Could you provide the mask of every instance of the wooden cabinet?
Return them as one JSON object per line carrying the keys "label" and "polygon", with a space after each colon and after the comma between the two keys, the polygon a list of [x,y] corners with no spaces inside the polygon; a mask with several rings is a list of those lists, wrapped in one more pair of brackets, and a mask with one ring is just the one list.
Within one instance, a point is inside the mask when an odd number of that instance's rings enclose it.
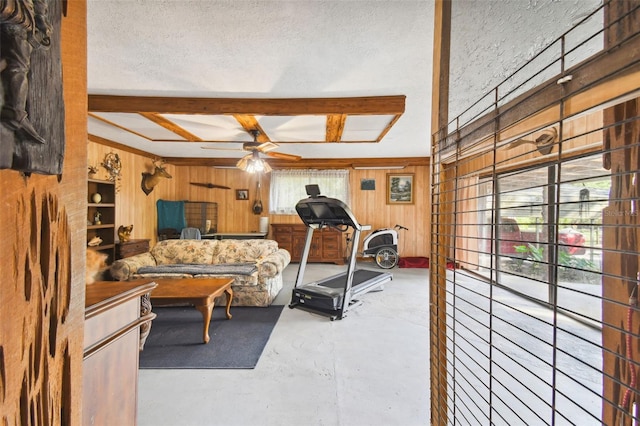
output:
{"label": "wooden cabinet", "polygon": [[88,183],[87,232],[87,244],[93,239],[97,237],[102,240],[100,244],[96,246],[89,246],[88,249],[95,250],[108,255],[107,264],[112,263],[115,258],[115,208],[116,204],[115,191],[115,182],[89,179]]}
{"label": "wooden cabinet", "polygon": [[140,332],[140,327],[152,320],[156,315],[150,312],[145,313],[141,300],[158,285],[153,282],[115,282],[103,281],[87,286],[85,304],[85,308],[82,415],[84,425],[136,425]]}
{"label": "wooden cabinet", "polygon": [[[344,241],[343,233],[332,228],[324,228],[314,231],[309,254],[308,262],[323,262],[341,264],[345,264]],[[272,229],[273,239],[277,241],[279,246],[289,251],[293,262],[300,262],[304,249],[307,232],[307,227],[303,224],[272,224]]]}
{"label": "wooden cabinet", "polygon": [[150,248],[149,243],[150,239],[134,239],[124,242],[119,242],[116,246],[116,259],[120,259],[130,257],[139,254],[148,252]]}

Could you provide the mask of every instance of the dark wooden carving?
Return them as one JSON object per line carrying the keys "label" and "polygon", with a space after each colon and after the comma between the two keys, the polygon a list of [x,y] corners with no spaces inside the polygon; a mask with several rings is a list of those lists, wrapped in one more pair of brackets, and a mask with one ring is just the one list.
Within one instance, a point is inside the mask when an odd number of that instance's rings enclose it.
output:
{"label": "dark wooden carving", "polygon": [[[16,286],[14,291],[2,292],[4,298],[9,297],[13,300],[3,300],[3,311],[0,315],[2,331],[19,330],[18,338],[0,340],[0,423],[9,425],[18,424],[70,424],[72,416],[72,373],[70,351],[72,344],[67,335],[71,295],[71,234],[65,209],[59,205],[57,197],[50,194],[38,195],[34,190],[19,199],[14,223],[4,225],[13,228],[9,234],[20,236],[13,242],[15,259],[4,259],[14,264],[13,276],[3,276],[3,285]],[[10,360],[4,360],[4,354],[13,354]]]}
{"label": "dark wooden carving", "polygon": [[[65,112],[63,93],[60,39],[60,30],[62,2],[58,0],[43,0],[48,6],[47,16],[52,28],[47,48],[34,48],[30,56],[30,64],[28,76],[28,91],[26,109],[31,126],[41,140],[23,128],[15,130],[10,120],[3,120],[0,126],[0,169],[14,169],[25,173],[54,174],[61,174],[65,150]],[[0,12],[0,22],[2,42],[0,53],[3,87],[0,87],[0,104],[5,105],[5,87],[8,83],[10,63],[7,52],[15,48],[9,43],[14,35],[6,29],[9,24]],[[14,2],[0,2],[8,8],[28,2],[18,0]]]}
{"label": "dark wooden carving", "polygon": [[[140,327],[140,333],[139,350],[142,351],[152,327],[152,321],[148,321],[143,323]],[[145,317],[149,315],[152,311],[152,304],[150,298],[150,293],[142,295],[140,301],[141,299],[140,317]]]}

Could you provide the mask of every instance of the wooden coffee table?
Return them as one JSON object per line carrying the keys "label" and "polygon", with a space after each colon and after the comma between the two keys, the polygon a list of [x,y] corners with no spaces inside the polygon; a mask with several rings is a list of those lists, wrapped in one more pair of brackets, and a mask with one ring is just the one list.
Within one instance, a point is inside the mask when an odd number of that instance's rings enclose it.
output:
{"label": "wooden coffee table", "polygon": [[214,305],[215,298],[225,293],[227,294],[226,313],[227,319],[232,319],[230,308],[233,296],[233,292],[231,285],[235,280],[231,278],[180,278],[176,279],[154,279],[157,286],[150,294],[152,305],[160,306],[181,303],[188,303],[194,305],[196,309],[202,313],[204,325],[203,332],[203,339],[205,344],[209,342],[210,338],[209,333],[209,327]]}

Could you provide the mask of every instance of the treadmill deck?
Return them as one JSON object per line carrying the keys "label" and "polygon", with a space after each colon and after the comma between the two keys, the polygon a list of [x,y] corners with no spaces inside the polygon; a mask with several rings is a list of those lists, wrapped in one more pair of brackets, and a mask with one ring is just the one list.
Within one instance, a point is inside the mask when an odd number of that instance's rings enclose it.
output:
{"label": "treadmill deck", "polygon": [[[346,279],[348,271],[319,281],[313,282],[293,289],[292,294],[292,301],[290,307],[303,306],[324,310],[324,313],[332,313],[339,315],[342,304]],[[352,299],[359,294],[374,290],[392,279],[392,274],[388,272],[383,272],[360,269],[354,271],[351,292]]]}

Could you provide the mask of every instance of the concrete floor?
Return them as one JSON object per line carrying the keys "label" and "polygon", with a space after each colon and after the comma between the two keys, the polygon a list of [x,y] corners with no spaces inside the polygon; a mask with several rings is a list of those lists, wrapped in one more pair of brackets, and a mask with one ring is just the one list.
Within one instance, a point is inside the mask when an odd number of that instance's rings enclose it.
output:
{"label": "concrete floor", "polygon": [[[370,292],[362,297],[364,303],[350,311],[346,319],[332,322],[327,318],[296,309],[284,309],[256,368],[252,370],[140,370],[139,380],[138,425],[244,425],[342,425],[346,426],[375,425],[429,425],[429,352],[428,269],[404,269],[394,268],[392,281],[386,284],[383,292]],[[346,270],[346,266],[308,264],[305,275],[304,283],[323,278]],[[288,266],[284,272],[285,286],[274,303],[287,305],[299,265],[295,263]],[[375,265],[367,262],[359,266],[365,269],[378,269]]]}

